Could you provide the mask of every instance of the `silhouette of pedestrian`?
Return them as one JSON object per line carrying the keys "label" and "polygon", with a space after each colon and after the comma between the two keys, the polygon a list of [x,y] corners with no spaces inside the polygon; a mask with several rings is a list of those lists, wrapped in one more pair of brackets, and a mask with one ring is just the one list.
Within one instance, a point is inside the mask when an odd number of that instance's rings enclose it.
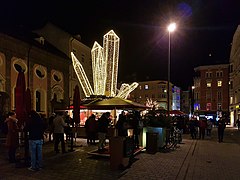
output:
{"label": "silhouette of pedestrian", "polygon": [[224,131],[226,126],[225,121],[221,118],[220,118],[217,124],[218,126],[218,140],[219,144],[221,142],[223,142]]}
{"label": "silhouette of pedestrian", "polygon": [[14,112],[9,112],[8,114],[8,118],[6,118],[5,123],[7,123],[8,129],[7,137],[6,142],[7,148],[8,146],[8,150],[9,162],[11,163],[15,163],[16,161],[16,157],[15,157],[17,146],[18,148],[18,129],[19,131],[17,124],[16,113]]}

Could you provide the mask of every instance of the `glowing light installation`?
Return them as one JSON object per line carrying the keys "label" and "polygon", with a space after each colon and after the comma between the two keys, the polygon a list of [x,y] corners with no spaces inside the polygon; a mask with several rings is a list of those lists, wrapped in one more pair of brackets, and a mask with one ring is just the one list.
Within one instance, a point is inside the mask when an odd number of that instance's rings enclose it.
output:
{"label": "glowing light installation", "polygon": [[76,73],[80,83],[86,96],[89,97],[91,95],[93,95],[93,91],[88,79],[82,66],[78,60],[73,53],[74,52],[71,52],[72,62],[73,63],[73,67]]}
{"label": "glowing light installation", "polygon": [[128,84],[122,84],[118,94],[117,93],[117,97],[123,98],[126,99],[131,92],[136,88],[137,88],[138,84],[139,83],[135,82],[130,85]]}
{"label": "glowing light installation", "polygon": [[113,97],[117,96],[126,99],[130,93],[139,85],[135,82],[130,85],[128,84],[123,84],[117,95],[117,80],[118,70],[119,48],[120,38],[115,34],[113,30],[104,35],[103,46],[102,48],[97,42],[95,42],[91,51],[92,57],[93,82],[94,84],[94,94],[89,81],[81,64],[74,55],[75,54],[71,53],[72,57],[73,66],[86,97],[88,97],[91,95],[104,95],[108,96]]}
{"label": "glowing light installation", "polygon": [[120,41],[119,37],[115,34],[113,30],[110,31],[104,35],[103,46],[103,53],[105,60],[106,58],[107,65],[107,69],[106,86],[105,95],[114,97],[116,95],[117,85],[118,64],[119,54],[119,45]]}
{"label": "glowing light installation", "polygon": [[106,61],[103,57],[103,48],[96,42],[95,42],[91,51],[92,57],[92,66],[93,74],[94,90],[94,94],[97,95],[103,95],[105,94],[106,78],[106,65],[107,65]]}

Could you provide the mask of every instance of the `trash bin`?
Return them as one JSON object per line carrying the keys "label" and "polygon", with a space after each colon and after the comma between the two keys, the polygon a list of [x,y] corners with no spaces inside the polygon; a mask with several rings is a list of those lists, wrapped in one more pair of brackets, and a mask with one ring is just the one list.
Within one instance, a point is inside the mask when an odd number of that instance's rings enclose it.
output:
{"label": "trash bin", "polygon": [[121,169],[122,167],[126,167],[128,165],[129,161],[129,157],[127,157],[128,153],[128,148],[124,146],[126,138],[124,137],[115,136],[110,138],[110,144],[109,142],[110,148],[110,168],[113,170]]}
{"label": "trash bin", "polygon": [[146,135],[146,149],[149,154],[156,154],[154,153],[158,152],[158,146],[157,141],[158,133],[151,132],[147,132]]}

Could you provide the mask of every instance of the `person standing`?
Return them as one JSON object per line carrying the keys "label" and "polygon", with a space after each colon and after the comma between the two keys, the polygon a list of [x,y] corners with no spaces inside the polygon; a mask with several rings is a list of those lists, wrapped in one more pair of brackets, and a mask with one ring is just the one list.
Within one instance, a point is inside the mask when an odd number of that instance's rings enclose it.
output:
{"label": "person standing", "polygon": [[207,126],[206,118],[202,119],[200,119],[199,122],[199,139],[202,139],[200,138],[204,139],[205,135],[205,131]]}
{"label": "person standing", "polygon": [[213,124],[211,120],[212,119],[208,120],[207,121],[207,136],[211,136],[211,133]]}
{"label": "person standing", "polygon": [[127,128],[128,124],[127,126],[127,121],[126,116],[124,111],[122,111],[120,115],[119,113],[119,117],[118,120],[116,124],[116,127],[118,135],[119,136],[125,137],[128,136]]}
{"label": "person standing", "polygon": [[97,125],[96,116],[93,114],[86,120],[85,125],[87,137],[87,141],[88,145],[89,143],[91,144],[95,144],[96,135],[97,131]]}
{"label": "person standing", "polygon": [[49,142],[51,142],[51,138],[53,133],[54,126],[53,128],[53,120],[56,116],[55,112],[54,114],[53,112],[52,114],[49,118],[48,123],[49,137]]}
{"label": "person standing", "polygon": [[106,138],[106,137],[108,131],[108,127],[110,122],[110,112],[105,112],[107,113],[103,113],[101,117],[99,118],[98,123],[98,139],[99,137],[98,151],[100,152],[104,151],[104,146]]}
{"label": "person standing", "polygon": [[58,112],[56,117],[55,117],[53,121],[54,133],[54,150],[56,153],[60,153],[59,152],[58,146],[61,141],[61,145],[62,153],[66,153],[65,149],[64,134],[64,127],[68,126],[67,125],[64,121],[63,116],[62,118],[63,114],[62,112]]}
{"label": "person standing", "polygon": [[196,139],[197,133],[197,129],[196,131],[197,126],[195,121],[196,120],[192,119],[190,120],[188,126],[189,124],[189,128],[192,139]]}
{"label": "person standing", "polygon": [[133,118],[133,124],[132,122],[133,128],[133,132],[134,144],[134,148],[137,149],[139,148],[139,133],[140,135],[139,128],[139,123],[141,116],[140,118],[140,114],[137,110],[136,112],[135,110]]}
{"label": "person standing", "polygon": [[217,124],[218,126],[218,140],[219,144],[221,142],[223,142],[224,131],[226,126],[225,121],[221,118],[220,118]]}
{"label": "person standing", "polygon": [[32,110],[30,113],[30,118],[28,122],[26,124],[26,129],[29,133],[29,149],[31,157],[31,167],[27,168],[32,171],[36,171],[42,168],[42,153],[43,137],[46,126],[45,122],[44,121],[41,117],[36,111]]}
{"label": "person standing", "polygon": [[240,129],[240,124],[239,117],[236,122],[236,124],[238,128],[239,131]]}
{"label": "person standing", "polygon": [[15,157],[17,146],[18,148],[18,142],[19,138],[18,134],[19,130],[17,123],[16,114],[15,112],[9,112],[8,114],[8,118],[6,118],[5,123],[7,123],[8,130],[7,135],[6,144],[8,148],[8,152],[9,160],[10,163],[15,163],[16,161],[16,157]]}

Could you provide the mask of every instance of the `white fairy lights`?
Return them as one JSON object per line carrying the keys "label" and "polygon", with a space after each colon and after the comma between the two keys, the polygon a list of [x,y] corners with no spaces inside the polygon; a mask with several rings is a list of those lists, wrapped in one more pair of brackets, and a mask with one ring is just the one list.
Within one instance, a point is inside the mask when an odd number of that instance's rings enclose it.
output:
{"label": "white fairy lights", "polygon": [[71,54],[73,66],[74,69],[78,78],[84,92],[87,97],[90,97],[88,96],[93,95],[93,91],[88,79],[82,66],[78,60],[73,53],[72,51]]}
{"label": "white fairy lights", "polygon": [[88,97],[91,95],[105,95],[109,97],[113,97],[117,96],[126,99],[130,93],[139,85],[135,82],[130,85],[128,84],[122,84],[122,85],[117,95],[117,82],[118,68],[119,52],[120,38],[115,34],[113,30],[104,35],[103,44],[103,48],[96,42],[95,42],[91,51],[92,57],[92,67],[93,75],[94,93],[88,79],[81,64],[75,56],[71,52],[72,58],[73,66],[86,97]]}

